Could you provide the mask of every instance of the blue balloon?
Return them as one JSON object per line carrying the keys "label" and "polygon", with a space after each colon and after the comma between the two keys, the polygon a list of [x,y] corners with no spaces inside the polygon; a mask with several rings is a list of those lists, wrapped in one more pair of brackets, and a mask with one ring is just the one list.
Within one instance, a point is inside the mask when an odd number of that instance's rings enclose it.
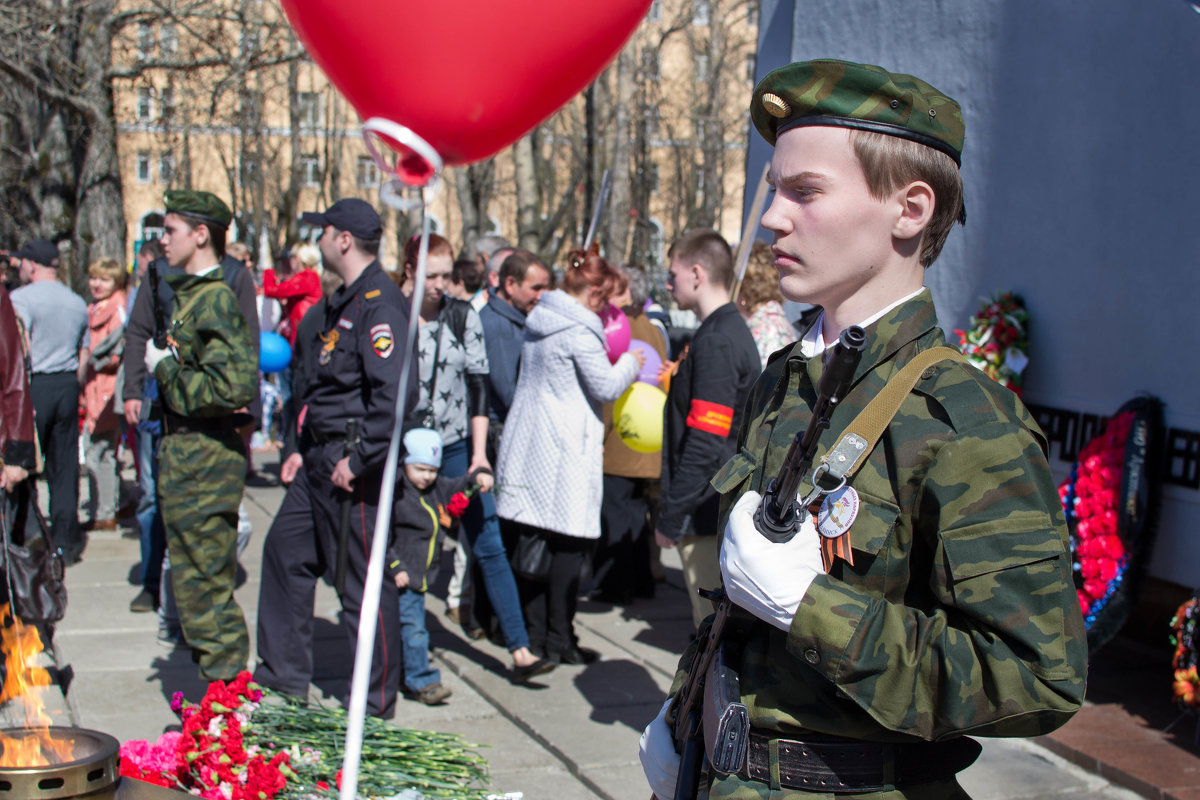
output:
{"label": "blue balloon", "polygon": [[275,332],[265,331],[260,334],[260,347],[259,362],[260,370],[264,373],[276,373],[286,369],[291,360],[292,350],[286,338]]}

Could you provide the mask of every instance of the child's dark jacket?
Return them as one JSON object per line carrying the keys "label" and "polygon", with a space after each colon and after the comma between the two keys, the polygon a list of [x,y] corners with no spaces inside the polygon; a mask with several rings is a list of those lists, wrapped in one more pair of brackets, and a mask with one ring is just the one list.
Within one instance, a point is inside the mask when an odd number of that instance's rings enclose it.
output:
{"label": "child's dark jacket", "polygon": [[444,532],[443,520],[449,520],[445,507],[454,494],[474,484],[473,474],[451,478],[440,475],[424,493],[417,489],[403,473],[397,481],[393,511],[392,534],[385,560],[386,579],[391,580],[401,571],[406,572],[409,578],[408,590],[425,592],[436,578]]}

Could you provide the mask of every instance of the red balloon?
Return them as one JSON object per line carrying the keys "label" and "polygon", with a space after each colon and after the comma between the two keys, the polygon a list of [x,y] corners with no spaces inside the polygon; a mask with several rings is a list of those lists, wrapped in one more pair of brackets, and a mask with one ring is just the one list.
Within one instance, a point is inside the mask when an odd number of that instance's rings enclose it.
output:
{"label": "red balloon", "polygon": [[[490,156],[521,137],[589,84],[616,54],[644,16],[652,0],[607,0],[600,2],[560,0],[282,0],[287,16],[311,55],[364,119],[379,117],[404,125],[426,140],[448,165],[470,163]],[[401,177],[418,184],[428,180],[428,165],[407,147],[385,136],[384,140],[401,154]]]}

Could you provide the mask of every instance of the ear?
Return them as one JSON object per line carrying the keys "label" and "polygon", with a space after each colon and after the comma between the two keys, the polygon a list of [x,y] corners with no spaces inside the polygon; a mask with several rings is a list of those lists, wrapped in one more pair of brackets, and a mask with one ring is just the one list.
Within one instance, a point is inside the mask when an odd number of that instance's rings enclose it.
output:
{"label": "ear", "polygon": [[930,185],[923,181],[915,181],[899,189],[894,196],[896,200],[898,213],[892,232],[895,237],[901,239],[912,239],[920,236],[930,223],[935,205],[935,195]]}
{"label": "ear", "polygon": [[194,229],[194,230],[198,235],[202,230],[204,234],[198,238],[198,247],[204,247],[211,241],[211,235],[207,226],[203,223],[198,223]]}
{"label": "ear", "polygon": [[705,268],[700,263],[693,263],[690,268],[695,281],[695,285],[698,287],[708,283],[708,274]]}

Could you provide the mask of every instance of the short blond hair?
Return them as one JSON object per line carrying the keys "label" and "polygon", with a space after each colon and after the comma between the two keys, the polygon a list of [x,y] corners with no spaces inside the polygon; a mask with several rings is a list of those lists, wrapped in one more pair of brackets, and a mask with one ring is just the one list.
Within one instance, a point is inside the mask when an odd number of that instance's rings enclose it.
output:
{"label": "short blond hair", "polygon": [[124,267],[115,258],[105,257],[92,262],[88,268],[88,277],[109,278],[113,280],[117,289],[124,289],[127,281],[127,273]]}
{"label": "short blond hair", "polygon": [[307,243],[297,247],[293,253],[304,266],[311,268],[320,266],[321,262],[321,254],[319,249],[315,244]]}
{"label": "short blond hair", "polygon": [[958,166],[950,156],[933,148],[904,138],[869,131],[851,130],[851,143],[863,171],[871,195],[879,201],[889,193],[913,181],[923,181],[933,189],[935,200],[933,215],[922,236],[919,263],[928,268],[938,257],[955,222],[965,222],[962,181]]}

